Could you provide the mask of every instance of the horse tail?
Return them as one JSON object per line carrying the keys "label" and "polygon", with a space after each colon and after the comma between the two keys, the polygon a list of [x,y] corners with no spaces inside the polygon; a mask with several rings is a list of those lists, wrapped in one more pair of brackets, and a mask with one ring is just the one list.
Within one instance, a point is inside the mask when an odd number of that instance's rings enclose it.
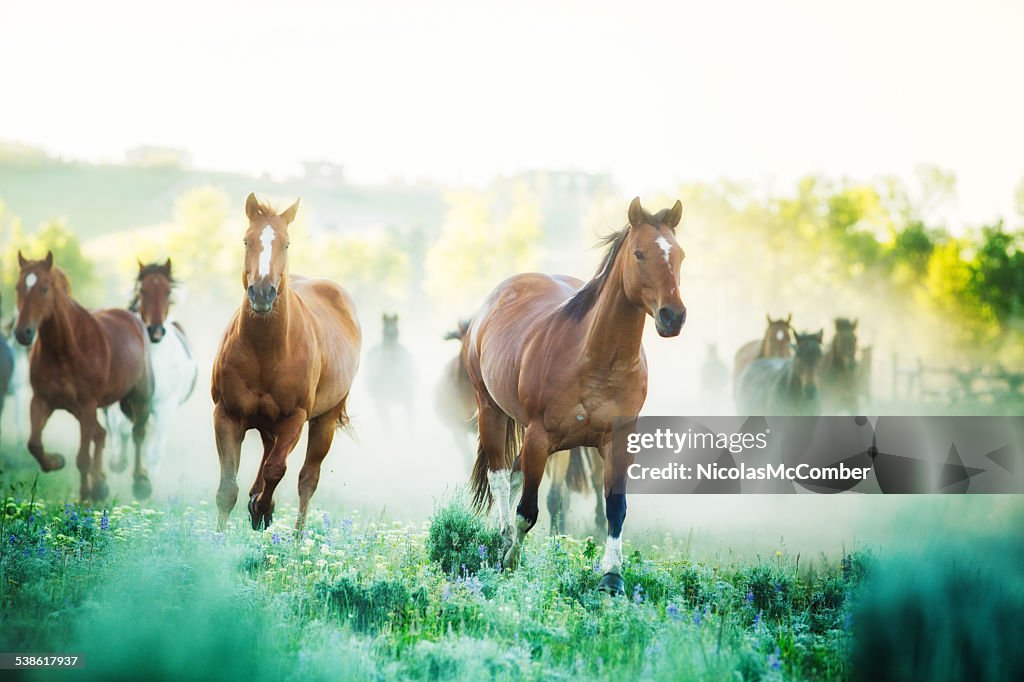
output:
{"label": "horse tail", "polygon": [[581,447],[571,448],[565,481],[571,491],[581,493],[585,492],[589,483],[584,460],[585,450]]}
{"label": "horse tail", "polygon": [[[489,471],[488,458],[481,441],[478,436],[477,454],[470,481],[473,508],[478,512],[486,512],[490,510],[493,500],[491,496],[488,475]],[[525,429],[509,416],[507,420],[505,442],[503,456],[505,468],[511,469],[521,448]]]}

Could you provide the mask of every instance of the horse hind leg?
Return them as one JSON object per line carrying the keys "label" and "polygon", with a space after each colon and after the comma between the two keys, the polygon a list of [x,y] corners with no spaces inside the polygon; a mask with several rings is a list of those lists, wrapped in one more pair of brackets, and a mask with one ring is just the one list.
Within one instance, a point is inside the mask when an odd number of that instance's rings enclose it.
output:
{"label": "horse hind leg", "polygon": [[333,410],[310,421],[308,435],[307,451],[304,463],[300,470],[298,483],[299,507],[295,528],[297,533],[302,531],[305,525],[310,499],[317,488],[321,473],[322,463],[331,447],[338,425],[338,419],[344,407],[343,402]]}
{"label": "horse hind leg", "polygon": [[479,511],[489,510],[493,504],[496,508],[498,526],[502,533],[504,546],[512,543],[512,525],[510,497],[511,493],[510,474],[511,454],[506,455],[506,442],[509,429],[515,429],[514,422],[487,396],[482,396],[480,402],[478,425],[479,432],[477,454],[471,477],[472,499],[473,506]]}
{"label": "horse hind leg", "polygon": [[604,491],[604,462],[596,448],[585,448],[590,466],[590,471],[591,485],[595,496],[594,523],[598,532],[606,532],[606,521]]}

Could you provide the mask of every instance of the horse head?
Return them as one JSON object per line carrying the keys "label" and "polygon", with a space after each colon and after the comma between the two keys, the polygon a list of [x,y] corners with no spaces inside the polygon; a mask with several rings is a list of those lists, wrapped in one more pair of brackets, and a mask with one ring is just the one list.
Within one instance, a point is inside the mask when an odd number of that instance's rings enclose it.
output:
{"label": "horse head", "polygon": [[[681,219],[682,203],[677,200],[671,209],[664,209],[653,215],[644,210],[638,197],[633,199],[628,210],[629,228],[619,249],[625,251],[621,260],[623,287],[627,299],[654,319],[658,333],[665,338],[679,335],[686,318],[686,309],[679,290],[680,268],[686,254],[676,240],[675,230]],[[606,269],[611,267],[613,263],[608,263]]]}
{"label": "horse head", "polygon": [[252,313],[265,314],[271,312],[287,274],[287,252],[289,244],[288,228],[295,218],[299,205],[299,200],[279,215],[270,206],[257,200],[251,192],[246,201],[246,213],[249,223],[243,242],[245,249],[243,281]]}
{"label": "horse head", "polygon": [[794,333],[795,341],[792,348],[794,352],[793,365],[793,377],[802,396],[807,399],[814,399],[818,393],[818,373],[822,358],[823,329],[816,333]]}
{"label": "horse head", "polygon": [[171,296],[175,282],[172,275],[171,259],[162,264],[154,263],[146,265],[138,261],[139,269],[136,282],[135,300],[132,308],[139,314],[147,328],[150,339],[153,343],[159,343],[166,333],[165,322],[169,315]]}
{"label": "horse head", "polygon": [[30,346],[34,340],[39,327],[53,315],[56,307],[56,294],[59,289],[65,289],[66,278],[60,270],[54,267],[53,254],[49,251],[44,259],[35,261],[26,260],[19,250],[18,257],[20,272],[16,287],[18,313],[14,327],[15,339],[24,346]]}

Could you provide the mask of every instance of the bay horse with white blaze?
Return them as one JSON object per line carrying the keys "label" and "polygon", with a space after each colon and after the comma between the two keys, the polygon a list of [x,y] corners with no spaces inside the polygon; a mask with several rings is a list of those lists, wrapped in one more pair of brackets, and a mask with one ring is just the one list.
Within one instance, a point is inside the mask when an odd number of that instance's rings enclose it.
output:
{"label": "bay horse with white blaze", "polygon": [[[144,455],[150,471],[155,473],[164,452],[177,409],[192,395],[198,376],[198,368],[192,348],[182,328],[173,317],[171,312],[172,294],[177,284],[173,277],[171,259],[163,263],[138,264],[139,268],[133,297],[129,307],[144,323],[151,342],[150,355],[154,379],[154,388],[151,401],[150,422],[144,445]],[[111,462],[112,471],[123,471],[126,465],[127,444],[130,433],[130,425],[117,410],[108,408],[106,412],[108,432],[117,446],[116,456]]]}
{"label": "bay horse with white blaze", "polygon": [[81,479],[80,498],[102,500],[108,493],[102,458],[106,435],[97,418],[97,409],[117,403],[132,423],[135,457],[133,492],[136,498],[145,499],[152,492],[148,474],[142,463],[142,447],[148,419],[153,384],[146,333],[140,321],[127,310],[113,309],[88,312],[73,299],[68,278],[53,262],[52,252],[40,261],[28,261],[19,253],[20,273],[17,286],[18,308],[15,336],[20,345],[30,346],[30,382],[33,392],[30,407],[31,433],[27,447],[45,472],[61,469],[66,462],[61,455],[44,451],[41,433],[53,411],[63,409],[74,415],[80,424],[80,444],[77,461]]}
{"label": "bay horse with white blaze", "polygon": [[242,285],[247,295],[225,332],[214,364],[211,389],[214,405],[214,425],[222,475],[217,495],[219,529],[224,530],[238,494],[237,476],[242,441],[247,430],[255,429],[260,433],[264,451],[256,479],[249,492],[249,511],[252,527],[257,530],[270,526],[274,507],[273,495],[286,470],[286,459],[298,441],[304,425],[309,422],[307,453],[298,481],[299,507],[296,530],[303,528],[311,497],[318,484],[321,466],[333,440],[336,429],[347,424],[346,404],[359,362],[361,333],[351,298],[339,284],[325,279],[309,279],[288,273],[287,252],[289,244],[288,228],[296,216],[299,201],[279,214],[249,194],[245,208],[249,224],[243,243],[245,249]]}
{"label": "bay horse with white blaze", "polygon": [[733,375],[733,382],[734,390],[741,375],[748,365],[758,359],[765,358],[788,358],[793,354],[791,345],[793,332],[791,324],[793,314],[789,314],[786,318],[773,319],[766,313],[767,327],[761,340],[753,340],[746,343],[737,351],[734,358]]}
{"label": "bay horse with white blaze", "polygon": [[[684,255],[674,235],[682,213],[682,202],[652,215],[643,209],[637,197],[628,208],[628,225],[605,240],[609,247],[595,277],[586,284],[573,277],[532,273],[510,276],[492,292],[474,318],[463,345],[463,357],[477,397],[480,444],[472,477],[474,501],[479,510],[496,503],[504,542],[502,567],[518,567],[525,537],[538,519],[538,490],[549,454],[580,446],[597,447],[605,463],[604,487],[608,528],[600,589],[614,593],[623,593],[621,534],[626,511],[625,495],[620,492],[629,462],[612,454],[612,421],[618,417],[636,418],[647,396],[647,364],[641,341],[646,314],[654,318],[659,335],[670,338],[679,334],[687,314],[679,293],[679,274]],[[522,495],[513,518],[510,505],[518,481],[511,480],[516,459],[521,468]]]}

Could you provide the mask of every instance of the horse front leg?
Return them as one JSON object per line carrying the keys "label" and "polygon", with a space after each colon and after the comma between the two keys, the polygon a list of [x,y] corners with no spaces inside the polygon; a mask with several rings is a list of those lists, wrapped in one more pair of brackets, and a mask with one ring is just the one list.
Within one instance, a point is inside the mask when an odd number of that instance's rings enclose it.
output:
{"label": "horse front leg", "polygon": [[626,512],[626,497],[624,491],[624,484],[626,472],[630,463],[626,458],[615,458],[610,441],[598,447],[604,463],[605,510],[607,522],[607,531],[605,551],[601,563],[601,568],[604,573],[600,581],[598,589],[613,595],[625,594],[625,585],[621,575],[623,559],[622,552],[622,530]]}
{"label": "horse front leg", "polygon": [[512,544],[505,553],[502,563],[503,568],[516,569],[520,562],[525,537],[535,524],[539,515],[538,502],[538,492],[550,451],[550,438],[541,424],[532,424],[526,428],[520,459],[522,470],[522,495],[516,510],[516,517]]}
{"label": "horse front leg", "polygon": [[102,501],[108,496],[109,492],[108,486],[105,480],[105,473],[103,459],[107,433],[100,423],[95,409],[91,414],[93,415],[92,450],[92,500],[97,501]]}
{"label": "horse front leg", "polygon": [[241,445],[246,429],[243,423],[225,410],[220,405],[216,405],[214,413],[214,422],[215,436],[221,472],[220,482],[216,496],[218,511],[218,519],[217,528],[220,533],[225,531],[229,515],[237,500],[238,493],[237,476],[240,460]]}
{"label": "horse front leg", "polygon": [[150,414],[148,403],[137,407],[133,407],[132,414],[132,437],[134,448],[133,495],[138,500],[148,499],[152,493],[152,485],[143,459],[147,443],[147,427]]}
{"label": "horse front leg", "polygon": [[41,440],[43,430],[54,409],[42,399],[34,394],[30,404],[31,431],[27,447],[29,451],[36,459],[44,472],[59,470],[65,466],[65,458],[61,455],[54,453],[46,453]]}
{"label": "horse front leg", "polygon": [[273,519],[273,493],[286,472],[286,459],[298,441],[308,413],[303,409],[299,409],[275,425],[276,441],[263,466],[261,473],[264,484],[262,490],[250,498],[249,508],[251,522],[253,530],[261,530],[271,526]]}
{"label": "horse front leg", "polygon": [[263,471],[274,445],[276,441],[276,436],[269,430],[264,429],[259,431],[260,436],[263,447],[263,453],[261,457],[261,462],[257,471],[257,475],[249,491],[250,502],[253,497],[263,490],[264,484]]}
{"label": "horse front leg", "polygon": [[606,524],[604,498],[604,466],[603,461],[597,449],[593,448],[585,448],[584,450],[590,465],[591,486],[595,496],[594,523],[598,532],[606,531]]}

